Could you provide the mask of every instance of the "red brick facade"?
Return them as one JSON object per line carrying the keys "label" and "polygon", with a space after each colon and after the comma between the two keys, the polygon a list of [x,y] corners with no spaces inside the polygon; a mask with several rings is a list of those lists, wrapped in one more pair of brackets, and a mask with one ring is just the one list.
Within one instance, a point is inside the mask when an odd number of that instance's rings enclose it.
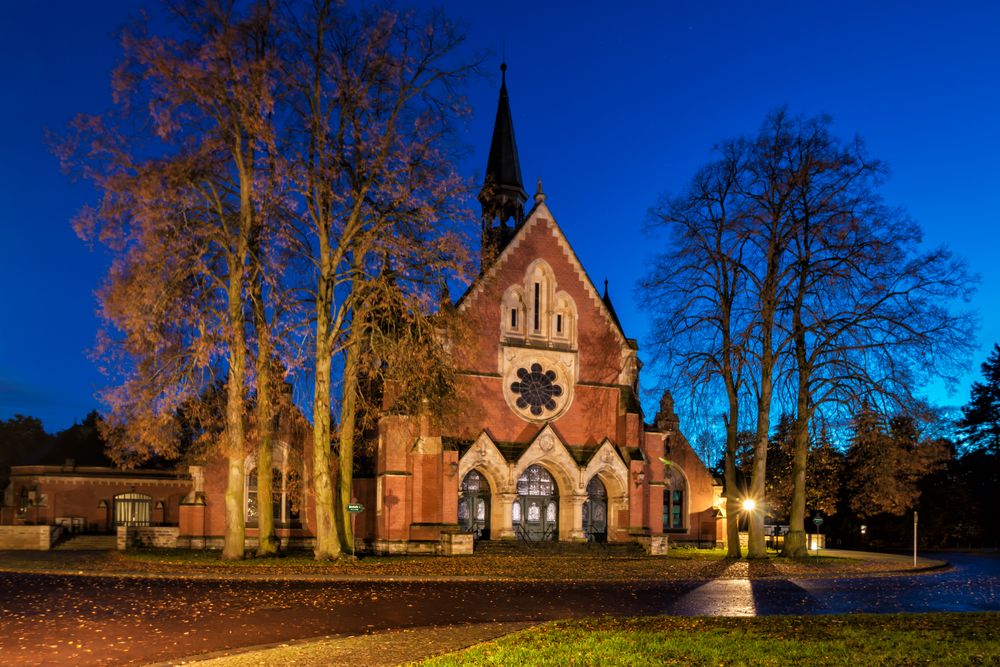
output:
{"label": "red brick facade", "polygon": [[[670,533],[675,539],[715,544],[720,535],[716,520],[719,488],[679,431],[659,432],[645,425],[636,393],[638,384],[637,345],[624,336],[612,311],[593,286],[541,197],[537,204],[493,263],[487,267],[456,306],[471,331],[468,344],[455,351],[459,411],[437,428],[415,417],[393,416],[382,419],[379,435],[375,547],[380,552],[433,551],[454,532],[474,531],[480,538],[576,541],[597,539],[621,542]],[[531,491],[529,477],[541,475],[541,496]],[[463,492],[462,481],[471,479],[480,485],[475,492]],[[600,481],[594,496],[587,489],[594,477]]]}

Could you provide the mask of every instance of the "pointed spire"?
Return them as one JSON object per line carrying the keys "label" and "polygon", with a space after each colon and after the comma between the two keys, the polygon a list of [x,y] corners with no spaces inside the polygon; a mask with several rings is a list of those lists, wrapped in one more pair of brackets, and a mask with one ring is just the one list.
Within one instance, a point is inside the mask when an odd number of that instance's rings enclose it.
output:
{"label": "pointed spire", "polygon": [[624,331],[614,308],[608,291],[608,281],[605,277],[604,284],[604,292],[602,298],[603,301],[608,310],[612,320],[619,330]]}
{"label": "pointed spire", "polygon": [[[512,235],[512,230],[505,231],[508,220],[512,220],[515,229],[524,221],[524,206],[527,196],[523,186],[506,83],[506,65],[504,61],[501,65],[502,79],[496,116],[483,186],[478,196],[482,209],[484,259],[489,246],[495,252],[500,251]],[[493,229],[498,224],[500,229]]]}

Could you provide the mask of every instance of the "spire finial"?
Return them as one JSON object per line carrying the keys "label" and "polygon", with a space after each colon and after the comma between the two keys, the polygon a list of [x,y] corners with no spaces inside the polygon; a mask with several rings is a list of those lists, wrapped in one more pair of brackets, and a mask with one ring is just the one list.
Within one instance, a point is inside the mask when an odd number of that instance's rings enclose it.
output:
{"label": "spire finial", "polygon": [[608,280],[606,277],[604,280],[604,298],[608,298]]}
{"label": "spire finial", "polygon": [[536,193],[534,196],[534,201],[539,204],[545,201],[546,197],[543,191],[542,184],[542,178],[538,176],[537,183]]}
{"label": "spire finial", "polygon": [[505,73],[507,69],[507,65],[504,58],[502,62],[500,67],[502,75],[502,86],[505,86]]}

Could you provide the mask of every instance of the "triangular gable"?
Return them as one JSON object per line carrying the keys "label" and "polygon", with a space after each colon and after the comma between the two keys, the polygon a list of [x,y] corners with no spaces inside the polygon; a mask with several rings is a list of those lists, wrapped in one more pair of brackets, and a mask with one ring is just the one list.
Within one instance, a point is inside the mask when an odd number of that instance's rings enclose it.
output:
{"label": "triangular gable", "polygon": [[[606,490],[612,495],[628,496],[629,490],[628,486],[629,472],[628,466],[621,453],[608,438],[605,438],[601,445],[594,453],[588,462],[583,474],[585,485],[595,474],[604,473]],[[608,482],[612,482],[612,488],[608,488]]]}
{"label": "triangular gable", "polygon": [[459,461],[459,484],[471,470],[476,469],[485,474],[493,488],[494,493],[506,492],[510,484],[509,465],[505,458],[487,432],[483,431],[472,445],[461,457]]}
{"label": "triangular gable", "polygon": [[472,281],[469,287],[456,303],[456,307],[460,312],[466,310],[473,299],[481,293],[483,286],[509,259],[528,233],[537,225],[547,225],[566,258],[583,284],[592,304],[602,315],[608,326],[614,333],[623,347],[630,348],[628,341],[620,325],[615,320],[593,282],[587,273],[546,204],[544,201],[536,203],[525,222],[516,232],[514,236],[490,266]]}
{"label": "triangular gable", "polygon": [[512,478],[516,480],[525,469],[539,462],[550,471],[560,484],[561,492],[580,492],[585,487],[580,474],[581,468],[569,452],[565,443],[550,423],[546,424],[536,435],[517,463],[513,471]]}

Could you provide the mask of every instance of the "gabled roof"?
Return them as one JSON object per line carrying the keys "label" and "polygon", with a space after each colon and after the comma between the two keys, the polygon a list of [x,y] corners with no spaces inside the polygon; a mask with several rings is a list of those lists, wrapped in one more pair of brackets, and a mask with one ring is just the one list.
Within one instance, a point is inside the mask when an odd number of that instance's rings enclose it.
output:
{"label": "gabled roof", "polygon": [[602,297],[581,263],[543,199],[536,199],[536,203],[528,215],[525,223],[516,230],[514,235],[489,267],[485,267],[456,302],[455,307],[460,311],[465,309],[470,300],[510,257],[516,250],[525,236],[540,224],[549,226],[554,239],[583,283],[592,302],[604,316],[609,325],[620,339],[620,343],[625,347],[633,347],[626,336],[616,315]]}

